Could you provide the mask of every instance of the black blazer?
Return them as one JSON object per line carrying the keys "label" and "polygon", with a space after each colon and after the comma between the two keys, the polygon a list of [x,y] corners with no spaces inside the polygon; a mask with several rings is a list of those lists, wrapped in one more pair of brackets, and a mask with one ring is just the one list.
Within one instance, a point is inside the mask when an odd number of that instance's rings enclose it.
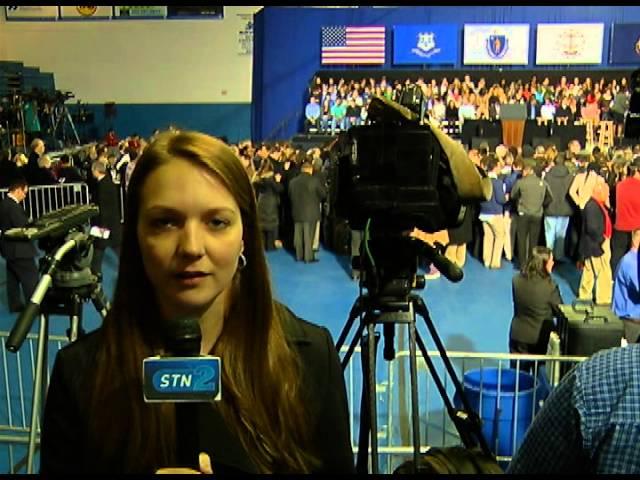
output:
{"label": "black blazer", "polygon": [[[123,467],[117,463],[97,463],[95,454],[100,448],[99,444],[93,443],[87,433],[87,408],[89,380],[93,377],[96,347],[102,339],[99,329],[60,350],[55,361],[44,411],[41,450],[41,473],[122,473]],[[354,473],[354,462],[350,441],[348,407],[343,374],[331,336],[327,329],[307,322],[290,313],[284,324],[286,338],[299,352],[303,369],[303,386],[308,409],[308,427],[313,430],[313,443],[321,464],[317,472],[334,473]],[[258,473],[239,439],[226,425],[217,409],[205,404],[198,407],[198,434],[200,451],[205,451],[210,455],[215,473]],[[123,452],[117,459],[124,458],[127,439],[122,438]],[[111,417],[118,422],[118,412],[104,412]],[[158,464],[158,468],[170,466]]]}
{"label": "black blazer", "polygon": [[68,166],[70,167],[65,167],[60,170],[58,175],[61,182],[68,183],[74,183],[83,182],[84,180],[80,172],[77,168],[73,166]]}
{"label": "black blazer", "polygon": [[12,180],[17,177],[20,172],[16,164],[10,160],[6,159],[4,160],[0,160],[0,188],[8,188]]}
{"label": "black blazer", "polygon": [[43,185],[41,186],[50,185],[55,185],[58,183],[51,169],[43,167],[40,167],[36,170],[34,170],[31,185]]}
{"label": "black blazer", "polygon": [[292,208],[292,214],[294,222],[311,223],[320,221],[321,217],[320,204],[326,197],[326,189],[318,177],[305,173],[300,173],[297,177],[292,180],[289,185],[289,192]]}
{"label": "black blazer", "polygon": [[579,243],[579,253],[583,258],[598,257],[602,256],[604,252],[602,245],[604,240],[605,222],[605,217],[601,209],[595,200],[590,199],[586,204],[582,212],[583,221],[582,224],[582,230]]}
{"label": "black blazer", "polygon": [[279,212],[280,196],[284,189],[283,185],[275,180],[274,176],[257,179],[253,185],[257,199],[257,212],[261,230],[277,230],[279,222]]}
{"label": "black blazer", "polygon": [[550,278],[533,277],[528,279],[518,272],[512,279],[512,290],[514,309],[514,314],[511,325],[510,338],[515,341],[532,344],[537,343],[542,325],[546,321],[553,321],[554,313],[558,305],[562,304],[562,299],[557,284]]}
{"label": "black blazer", "polygon": [[[0,231],[4,232],[12,228],[21,228],[28,224],[29,220],[23,207],[7,195],[0,203]],[[32,242],[27,240],[22,241],[6,240],[0,237],[0,253],[8,260],[12,260],[22,258],[34,258],[37,254],[36,248]]]}
{"label": "black blazer", "polygon": [[120,238],[120,226],[119,193],[118,189],[111,178],[109,173],[96,183],[94,201],[99,208],[99,215],[93,219],[92,224],[109,229],[111,233],[109,238],[104,245],[118,246]]}

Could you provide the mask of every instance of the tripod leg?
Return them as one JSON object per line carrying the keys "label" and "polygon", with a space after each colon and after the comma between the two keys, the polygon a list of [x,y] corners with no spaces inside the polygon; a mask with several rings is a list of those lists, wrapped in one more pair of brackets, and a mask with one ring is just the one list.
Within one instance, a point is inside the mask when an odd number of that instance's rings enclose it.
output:
{"label": "tripod leg", "polygon": [[91,295],[93,304],[96,309],[100,314],[102,319],[104,320],[110,308],[110,304],[99,282]]}
{"label": "tripod leg", "polygon": [[364,475],[368,474],[368,461],[369,437],[371,430],[370,422],[369,399],[368,400],[369,390],[368,355],[369,350],[368,335],[360,336],[361,342],[361,368],[363,375],[363,381],[361,394],[359,434],[358,443],[358,449],[356,467],[356,472]]}
{"label": "tripod leg", "polygon": [[351,358],[359,340],[361,340],[364,327],[364,324],[361,324],[358,328],[350,345],[349,346],[347,351],[341,363],[343,371],[347,368],[348,363]]}
{"label": "tripod leg", "polygon": [[422,316],[439,351],[444,365],[462,402],[465,416],[459,416],[453,406],[447,394],[446,390],[428,353],[427,349],[418,332],[416,332],[416,338],[417,344],[429,369],[431,375],[445,405],[447,411],[456,428],[465,447],[470,448],[479,445],[482,451],[491,458],[493,455],[482,433],[482,427],[479,415],[472,409],[462,386],[457,376],[440,338],[436,332],[425,304],[420,297],[412,295],[411,300],[416,308],[416,312]]}
{"label": "tripod leg", "polygon": [[27,460],[27,474],[34,473],[33,466],[36,447],[36,436],[38,428],[41,406],[41,400],[44,393],[42,389],[44,384],[43,377],[46,377],[47,371],[47,366],[46,347],[48,340],[48,324],[49,320],[48,315],[40,315],[40,323],[36,362],[34,376],[32,410]]}
{"label": "tripod leg", "polygon": [[414,473],[417,473],[417,466],[419,465],[420,445],[420,429],[419,410],[418,391],[417,370],[416,347],[416,329],[415,320],[409,324],[408,334],[409,333],[410,370],[411,384],[412,419],[412,428],[414,451],[413,465],[414,467]]}
{"label": "tripod leg", "polygon": [[378,436],[377,416],[376,370],[377,339],[375,333],[375,324],[370,322],[367,326],[368,330],[368,348],[367,357],[368,361],[367,372],[367,380],[370,424],[371,458],[372,474],[379,474],[377,434]]}
{"label": "tripod leg", "polygon": [[72,301],[72,313],[70,319],[70,328],[68,332],[68,337],[71,343],[72,342],[76,341],[80,336],[84,334],[82,327],[82,311],[83,305],[81,299],[76,295],[74,295]]}
{"label": "tripod leg", "polygon": [[362,363],[363,381],[361,401],[359,438],[356,471],[358,474],[368,474],[368,459],[369,441],[371,441],[372,469],[372,473],[378,473],[377,423],[376,392],[376,373],[375,369],[376,363],[377,346],[379,342],[379,335],[375,333],[375,324],[372,323],[368,325],[367,335],[362,337],[361,346],[361,357]]}
{"label": "tripod leg", "polygon": [[353,305],[346,323],[336,343],[336,348],[338,353],[343,346],[356,318],[361,314],[362,310],[362,304],[364,300],[358,298]]}
{"label": "tripod leg", "polygon": [[81,145],[80,140],[76,129],[69,111],[67,107],[65,105],[64,109],[66,116],[67,119],[70,125],[75,137],[77,144],[77,145]]}

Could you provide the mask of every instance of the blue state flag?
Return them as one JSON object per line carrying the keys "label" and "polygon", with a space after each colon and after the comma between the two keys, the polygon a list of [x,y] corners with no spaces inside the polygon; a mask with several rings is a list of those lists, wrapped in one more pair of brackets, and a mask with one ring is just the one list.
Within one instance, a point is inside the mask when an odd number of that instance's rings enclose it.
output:
{"label": "blue state flag", "polygon": [[423,24],[421,25],[396,25],[393,29],[393,64],[455,64],[459,54],[459,38],[457,24]]}
{"label": "blue state flag", "polygon": [[615,64],[637,64],[640,60],[640,23],[631,23],[625,24],[615,23],[613,26],[613,33],[610,54],[610,63]]}
{"label": "blue state flag", "polygon": [[529,24],[464,24],[463,63],[473,65],[498,65],[502,64],[523,65],[528,64]]}

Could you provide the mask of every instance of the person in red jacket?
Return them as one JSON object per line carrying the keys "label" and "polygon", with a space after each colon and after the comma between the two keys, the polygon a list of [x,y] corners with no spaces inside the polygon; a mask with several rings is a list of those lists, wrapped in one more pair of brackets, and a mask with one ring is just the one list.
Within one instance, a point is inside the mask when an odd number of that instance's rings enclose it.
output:
{"label": "person in red jacket", "polygon": [[105,144],[109,147],[117,147],[118,145],[118,139],[116,134],[114,130],[110,129],[107,133],[104,140]]}
{"label": "person in red jacket", "polygon": [[640,228],[640,156],[636,156],[630,166],[629,176],[617,184],[616,189],[616,210],[615,223],[611,243],[611,268],[614,272],[620,260],[630,248],[631,242],[631,232],[636,229]]}

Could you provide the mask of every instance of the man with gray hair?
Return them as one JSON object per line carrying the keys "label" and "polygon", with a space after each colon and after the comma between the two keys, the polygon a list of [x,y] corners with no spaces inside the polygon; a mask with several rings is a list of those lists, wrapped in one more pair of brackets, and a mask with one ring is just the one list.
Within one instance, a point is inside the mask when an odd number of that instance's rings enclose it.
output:
{"label": "man with gray hair", "polygon": [[39,166],[38,163],[41,156],[45,153],[46,149],[45,144],[43,140],[39,138],[35,138],[31,143],[30,147],[31,151],[29,155],[29,160],[25,167],[25,171],[24,174],[29,184],[34,184],[38,176],[38,170]]}

